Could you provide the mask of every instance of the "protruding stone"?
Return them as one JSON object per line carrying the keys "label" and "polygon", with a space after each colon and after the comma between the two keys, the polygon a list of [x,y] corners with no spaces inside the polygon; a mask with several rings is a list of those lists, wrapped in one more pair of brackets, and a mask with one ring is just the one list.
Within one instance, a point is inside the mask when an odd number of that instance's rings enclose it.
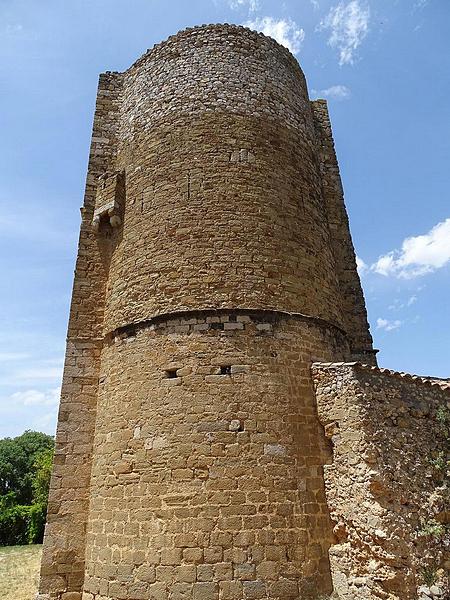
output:
{"label": "protruding stone", "polygon": [[231,421],[229,425],[229,430],[232,431],[240,431],[242,428],[241,422],[239,419],[235,419]]}
{"label": "protruding stone", "polygon": [[279,444],[265,444],[264,447],[264,454],[268,455],[277,456],[284,456],[286,453],[286,448],[283,446]]}

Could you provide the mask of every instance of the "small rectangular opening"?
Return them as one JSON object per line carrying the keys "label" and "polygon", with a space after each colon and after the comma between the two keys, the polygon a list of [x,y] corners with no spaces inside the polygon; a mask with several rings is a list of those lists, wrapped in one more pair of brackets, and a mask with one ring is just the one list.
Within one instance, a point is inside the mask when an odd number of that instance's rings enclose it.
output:
{"label": "small rectangular opening", "polygon": [[231,365],[222,365],[220,368],[220,375],[230,375],[231,373]]}
{"label": "small rectangular opening", "polygon": [[178,377],[177,376],[177,370],[175,369],[165,370],[166,378],[170,379]]}

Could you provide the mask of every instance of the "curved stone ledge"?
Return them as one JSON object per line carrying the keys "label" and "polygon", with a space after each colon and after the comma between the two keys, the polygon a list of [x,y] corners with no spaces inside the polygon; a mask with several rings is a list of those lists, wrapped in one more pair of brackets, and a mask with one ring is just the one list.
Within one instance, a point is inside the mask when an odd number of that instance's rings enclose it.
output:
{"label": "curved stone ledge", "polygon": [[317,317],[300,313],[292,313],[284,311],[255,309],[216,309],[212,308],[203,310],[180,311],[156,315],[148,319],[120,327],[106,334],[104,340],[109,341],[116,339],[133,336],[139,331],[144,329],[161,330],[170,330],[165,333],[189,333],[195,331],[216,330],[230,331],[245,329],[245,324],[253,323],[258,331],[263,334],[273,331],[273,327],[283,319],[292,319],[307,322],[346,338],[346,332],[336,324]]}

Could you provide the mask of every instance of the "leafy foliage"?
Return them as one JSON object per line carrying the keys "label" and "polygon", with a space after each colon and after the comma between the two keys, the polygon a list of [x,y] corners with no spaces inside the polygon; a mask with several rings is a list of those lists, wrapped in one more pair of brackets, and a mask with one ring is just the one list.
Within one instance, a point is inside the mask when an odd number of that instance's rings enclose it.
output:
{"label": "leafy foliage", "polygon": [[46,516],[50,478],[52,465],[54,441],[52,437],[39,432],[27,431],[20,436],[12,439],[7,438],[0,440],[0,546],[34,543],[42,543]]}
{"label": "leafy foliage", "polygon": [[31,504],[33,497],[32,483],[35,470],[34,464],[38,456],[42,451],[52,449],[54,444],[53,438],[43,433],[31,431],[27,431],[21,435],[15,438],[5,438],[0,441],[0,496],[4,495],[10,492],[15,492],[18,504]]}
{"label": "leafy foliage", "polygon": [[434,564],[430,566],[426,566],[421,569],[421,574],[423,582],[428,586],[432,586],[437,580],[437,568]]}
{"label": "leafy foliage", "polygon": [[52,447],[43,450],[36,456],[33,467],[34,467],[34,475],[32,480],[33,502],[47,505],[49,488],[53,461],[53,444]]}
{"label": "leafy foliage", "polygon": [[23,545],[28,543],[28,531],[30,520],[30,506],[17,505],[14,493],[11,492],[4,496],[0,497],[0,545]]}
{"label": "leafy foliage", "polygon": [[444,406],[442,406],[437,409],[436,414],[436,419],[441,426],[445,431],[447,433],[449,433],[450,425],[450,411]]}
{"label": "leafy foliage", "polygon": [[42,543],[43,539],[46,520],[47,504],[42,504],[34,504],[29,507],[29,516],[27,526],[27,543],[34,544]]}
{"label": "leafy foliage", "polygon": [[448,526],[444,524],[439,522],[435,519],[431,519],[422,523],[421,527],[418,531],[419,537],[425,537],[429,536],[438,539],[442,538],[446,534],[448,530]]}
{"label": "leafy foliage", "polygon": [[32,481],[33,499],[33,503],[30,510],[30,518],[28,532],[28,540],[30,544],[35,543],[41,543],[43,539],[46,517],[50,481],[53,461],[53,448],[48,448],[41,451],[36,457],[34,464],[34,473]]}

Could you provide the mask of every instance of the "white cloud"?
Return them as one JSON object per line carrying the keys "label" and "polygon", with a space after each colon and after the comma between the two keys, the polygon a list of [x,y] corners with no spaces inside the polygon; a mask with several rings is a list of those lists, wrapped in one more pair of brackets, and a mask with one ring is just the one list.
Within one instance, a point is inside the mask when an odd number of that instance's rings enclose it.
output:
{"label": "white cloud", "polygon": [[61,380],[64,366],[64,361],[62,357],[37,359],[31,357],[25,353],[19,352],[6,352],[0,354],[0,387],[12,387],[21,386],[40,387],[44,382],[49,386],[59,384]]}
{"label": "white cloud", "polygon": [[360,277],[364,275],[368,268],[367,264],[365,263],[363,259],[358,256],[356,256],[356,260],[357,270]]}
{"label": "white cloud", "polygon": [[294,54],[299,52],[305,37],[305,32],[292,19],[276,19],[270,16],[266,16],[247,21],[244,25],[252,29],[260,31],[266,35],[274,38],[277,42],[286,47]]}
{"label": "white cloud", "polygon": [[406,308],[411,306],[416,302],[418,298],[417,295],[413,294],[407,300],[402,302],[402,301],[398,299],[394,299],[394,300],[392,304],[388,306],[388,309],[392,311],[400,311]]}
{"label": "white cloud", "polygon": [[335,85],[328,88],[321,90],[312,90],[312,94],[316,96],[316,97],[329,98],[337,100],[344,100],[350,98],[351,92],[349,88],[344,85]]}
{"label": "white cloud", "polygon": [[406,238],[403,242],[400,250],[394,250],[382,256],[371,266],[371,270],[381,275],[409,279],[427,274],[445,266],[450,260],[450,218],[434,226],[427,234]]}
{"label": "white cloud", "polygon": [[328,14],[318,27],[321,29],[326,29],[330,31],[330,36],[328,40],[328,44],[339,51],[339,65],[354,64],[354,54],[368,33],[369,27],[370,10],[368,6],[362,6],[358,0],[352,0],[346,3],[342,0],[337,6],[331,8]]}
{"label": "white cloud", "polygon": [[392,304],[388,306],[388,309],[392,311],[400,311],[411,306],[416,302],[418,298],[416,294],[412,294],[406,301],[402,301],[399,299],[394,299],[393,303]]}
{"label": "white cloud", "polygon": [[377,329],[381,329],[386,331],[390,331],[398,329],[402,324],[402,321],[398,320],[395,320],[391,321],[387,319],[379,318],[378,317],[376,327]]}
{"label": "white cloud", "polygon": [[416,295],[412,295],[408,300],[406,304],[407,306],[411,306],[413,304],[417,301],[417,297]]}
{"label": "white cloud", "polygon": [[32,429],[37,431],[41,431],[49,434],[50,435],[55,435],[57,420],[57,408],[55,407],[54,409],[42,415],[34,420],[32,425]]}
{"label": "white cloud", "polygon": [[233,10],[238,10],[243,8],[247,8],[251,12],[256,12],[259,8],[260,5],[259,0],[227,0],[229,7]]}
{"label": "white cloud", "polygon": [[60,387],[47,390],[44,392],[33,389],[26,390],[13,393],[10,397],[10,401],[26,406],[34,406],[38,405],[43,406],[56,406],[58,405],[61,389]]}

